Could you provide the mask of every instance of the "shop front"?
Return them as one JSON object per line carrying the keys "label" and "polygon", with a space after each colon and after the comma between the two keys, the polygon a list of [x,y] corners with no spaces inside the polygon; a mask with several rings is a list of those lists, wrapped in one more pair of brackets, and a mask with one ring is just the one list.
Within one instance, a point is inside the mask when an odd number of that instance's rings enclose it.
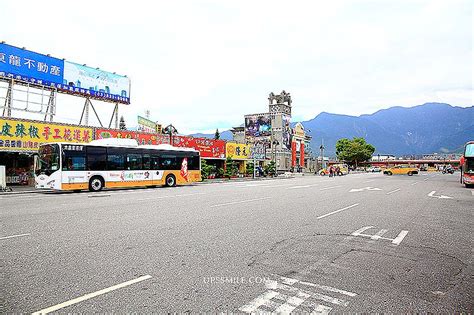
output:
{"label": "shop front", "polygon": [[6,179],[8,185],[34,185],[33,165],[34,161],[33,154],[37,152],[40,144],[50,142],[59,142],[86,143],[91,141],[93,137],[93,132],[92,128],[86,127],[21,119],[7,118],[0,118],[0,165],[6,166]]}
{"label": "shop front", "polygon": [[226,144],[226,158],[229,158],[237,164],[239,175],[246,175],[246,169],[250,159],[251,153],[250,145],[242,143],[228,142]]}

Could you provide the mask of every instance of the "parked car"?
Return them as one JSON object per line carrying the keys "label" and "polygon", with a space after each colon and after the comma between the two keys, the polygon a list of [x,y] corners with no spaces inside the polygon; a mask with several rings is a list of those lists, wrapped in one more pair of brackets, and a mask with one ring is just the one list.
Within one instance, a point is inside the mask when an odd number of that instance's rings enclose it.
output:
{"label": "parked car", "polygon": [[390,175],[396,174],[405,175],[411,176],[415,174],[418,174],[419,172],[418,168],[410,166],[411,165],[400,165],[385,169],[383,172],[383,174]]}

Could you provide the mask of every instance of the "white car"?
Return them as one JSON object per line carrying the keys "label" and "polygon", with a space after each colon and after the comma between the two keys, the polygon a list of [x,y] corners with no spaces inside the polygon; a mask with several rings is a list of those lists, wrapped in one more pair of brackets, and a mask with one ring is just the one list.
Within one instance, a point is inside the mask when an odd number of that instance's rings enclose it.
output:
{"label": "white car", "polygon": [[367,172],[381,172],[381,168],[379,167],[369,167],[368,169],[367,167]]}

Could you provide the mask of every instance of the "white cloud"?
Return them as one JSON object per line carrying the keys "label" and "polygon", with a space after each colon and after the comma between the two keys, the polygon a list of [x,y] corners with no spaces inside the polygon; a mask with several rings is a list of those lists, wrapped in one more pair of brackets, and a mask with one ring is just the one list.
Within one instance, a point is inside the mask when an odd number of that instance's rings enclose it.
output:
{"label": "white cloud", "polygon": [[[134,1],[84,1],[80,4],[58,1],[43,2],[29,1],[3,3],[0,16],[6,26],[1,36],[8,43],[108,70],[130,76],[132,80],[132,105],[120,107],[130,126],[134,124],[136,115],[149,108],[153,117],[164,124],[173,123],[181,133],[219,129],[242,124],[244,114],[267,111],[267,93],[288,90],[294,98],[293,111],[295,118],[310,119],[322,111],[350,114],[361,114],[396,105],[409,106],[431,101],[445,102],[461,106],[472,106],[472,6],[470,1],[360,1],[246,1],[232,2],[210,1],[170,1],[148,2]],[[78,121],[82,108],[80,99],[63,96],[58,101],[58,120]],[[97,102],[97,108],[107,125],[112,105]]]}

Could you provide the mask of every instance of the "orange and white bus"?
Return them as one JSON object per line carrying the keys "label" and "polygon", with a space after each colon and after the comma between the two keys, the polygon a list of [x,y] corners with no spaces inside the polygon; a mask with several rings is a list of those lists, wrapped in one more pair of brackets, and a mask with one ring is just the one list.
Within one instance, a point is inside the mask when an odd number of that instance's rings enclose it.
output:
{"label": "orange and white bus", "polygon": [[138,145],[134,139],[110,139],[95,140],[87,144],[55,143],[44,144],[40,146],[35,165],[35,183],[37,189],[70,190],[82,190],[99,191],[105,188],[139,187],[164,185],[170,187],[193,182],[201,181],[200,160],[199,152],[190,148],[177,148],[166,144],[158,145]]}

